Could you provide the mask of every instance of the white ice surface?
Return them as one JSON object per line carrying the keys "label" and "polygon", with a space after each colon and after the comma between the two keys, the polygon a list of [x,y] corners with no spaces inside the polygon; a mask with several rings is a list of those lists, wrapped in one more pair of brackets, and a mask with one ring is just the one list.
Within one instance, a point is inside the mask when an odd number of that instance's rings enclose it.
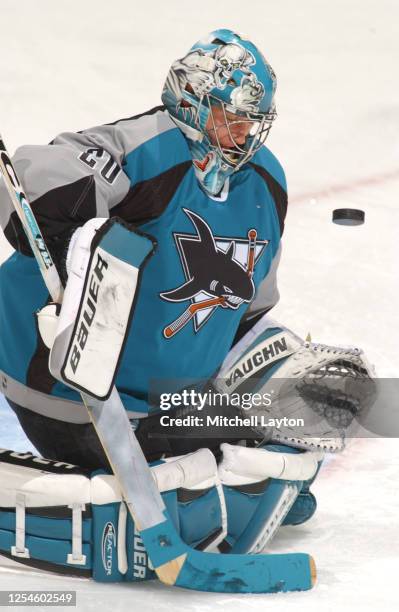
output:
{"label": "white ice surface", "polygon": [[[48,142],[59,131],[76,130],[138,113],[159,103],[159,92],[169,64],[204,33],[217,27],[230,27],[251,36],[264,51],[278,76],[278,118],[268,142],[287,170],[290,199],[280,277],[281,302],[272,314],[303,336],[310,330],[314,340],[363,346],[381,376],[398,376],[398,291],[399,87],[397,78],[399,5],[396,0],[268,0],[217,2],[206,0],[189,5],[179,1],[140,3],[126,0],[102,1],[1,0],[0,129],[11,152],[20,144]],[[327,462],[314,487],[319,506],[316,516],[304,526],[281,529],[272,546],[273,551],[306,551],[316,557],[319,579],[312,592],[258,596],[239,596],[186,592],[156,583],[107,586],[84,580],[49,577],[5,561],[0,566],[0,589],[77,589],[79,610],[178,610],[194,612],[253,610],[324,612],[377,610],[392,611],[399,609],[397,577],[399,566],[399,447],[398,440],[363,440],[355,442],[342,455]],[[31,449],[11,412],[0,401],[0,446],[20,450]],[[331,211],[338,207],[359,207],[366,211],[366,224],[355,229],[331,224]],[[1,237],[0,247],[3,258],[11,251]]]}

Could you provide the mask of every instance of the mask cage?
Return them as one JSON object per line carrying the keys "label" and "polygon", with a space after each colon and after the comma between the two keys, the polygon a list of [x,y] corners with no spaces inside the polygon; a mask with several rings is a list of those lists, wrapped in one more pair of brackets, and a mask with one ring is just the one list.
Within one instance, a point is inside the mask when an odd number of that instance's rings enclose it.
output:
{"label": "mask cage", "polygon": [[[236,171],[249,161],[264,144],[277,114],[274,106],[266,113],[253,112],[249,111],[242,111],[231,106],[211,95],[207,94],[199,98],[195,121],[197,126],[205,136],[210,147],[216,151],[224,162]],[[232,132],[233,126],[244,123],[251,124],[248,130],[245,141],[242,145],[238,143]],[[233,144],[233,147],[223,147],[220,141],[218,131],[222,128],[226,128],[230,139]],[[212,143],[205,128],[204,121],[204,115],[211,118],[212,129],[216,142]],[[220,125],[216,125],[214,111],[218,107],[222,109],[224,122]],[[234,119],[228,117],[227,113],[234,114]]]}

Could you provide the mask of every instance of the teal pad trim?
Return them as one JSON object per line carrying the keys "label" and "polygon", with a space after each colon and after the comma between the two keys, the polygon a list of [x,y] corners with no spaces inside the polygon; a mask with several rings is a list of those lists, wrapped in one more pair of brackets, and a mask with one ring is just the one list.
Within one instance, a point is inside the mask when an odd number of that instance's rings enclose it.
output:
{"label": "teal pad trim", "polygon": [[231,549],[231,553],[244,554],[249,551],[258,538],[262,528],[272,514],[278,503],[285,489],[289,485],[294,485],[299,492],[302,486],[302,481],[291,481],[271,479],[270,483],[266,490],[259,501],[256,510],[252,516],[245,529]]}
{"label": "teal pad trim", "polygon": [[[91,546],[87,544],[83,544],[82,548],[82,552],[86,557],[86,564],[81,564],[71,565],[67,563],[67,555],[72,553],[71,543],[64,540],[42,538],[28,535],[25,539],[25,547],[29,550],[31,558],[66,567],[85,569],[91,569],[92,565]],[[0,530],[0,551],[2,550],[9,554],[12,548],[15,544],[15,532]],[[18,561],[18,557],[15,557],[15,561]]]}
{"label": "teal pad trim", "polygon": [[[71,541],[72,533],[72,521],[68,519],[51,518],[29,514],[28,510],[25,516],[25,533],[28,535],[59,540]],[[15,531],[16,525],[16,516],[15,511],[0,511],[0,528],[9,531]],[[91,519],[83,519],[82,524],[82,538],[84,542],[91,542]]]}

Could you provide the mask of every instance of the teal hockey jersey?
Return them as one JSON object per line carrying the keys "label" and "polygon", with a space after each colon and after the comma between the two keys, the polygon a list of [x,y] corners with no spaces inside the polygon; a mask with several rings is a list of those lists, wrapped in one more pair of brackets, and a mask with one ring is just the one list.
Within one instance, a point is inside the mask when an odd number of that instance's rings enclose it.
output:
{"label": "teal hockey jersey", "polygon": [[[133,319],[116,383],[125,406],[132,417],[143,417],[149,412],[151,391],[174,391],[207,379],[217,370],[229,350],[242,319],[272,307],[278,300],[276,275],[287,202],[285,177],[280,164],[265,146],[241,169],[230,177],[219,197],[211,197],[204,192],[196,178],[186,138],[162,106],[141,115],[77,133],[61,133],[49,145],[20,147],[14,157],[15,165],[51,253],[60,262],[72,232],[92,217],[117,216],[155,238],[158,247],[144,270]],[[47,368],[48,352],[37,332],[34,313],[46,304],[49,296],[4,186],[0,186],[0,221],[8,240],[16,250],[0,269],[0,373],[4,394],[16,403],[46,416],[76,423],[87,422],[87,417],[78,394],[53,378]]]}

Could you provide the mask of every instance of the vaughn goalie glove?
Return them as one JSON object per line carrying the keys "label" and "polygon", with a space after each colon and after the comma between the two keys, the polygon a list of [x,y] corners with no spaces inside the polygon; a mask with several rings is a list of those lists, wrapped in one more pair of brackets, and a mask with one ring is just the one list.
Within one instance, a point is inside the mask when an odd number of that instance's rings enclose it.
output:
{"label": "vaughn goalie glove", "polygon": [[[255,415],[255,428],[266,438],[300,448],[331,451],[337,451],[343,448],[345,438],[354,437],[362,421],[366,417],[374,403],[377,393],[377,384],[372,367],[361,349],[330,346],[304,341],[266,315],[252,329],[233,349],[223,364],[213,385],[218,392],[240,394],[245,400],[246,409],[241,409],[246,416]],[[261,403],[250,398],[271,397],[271,402]]]}

